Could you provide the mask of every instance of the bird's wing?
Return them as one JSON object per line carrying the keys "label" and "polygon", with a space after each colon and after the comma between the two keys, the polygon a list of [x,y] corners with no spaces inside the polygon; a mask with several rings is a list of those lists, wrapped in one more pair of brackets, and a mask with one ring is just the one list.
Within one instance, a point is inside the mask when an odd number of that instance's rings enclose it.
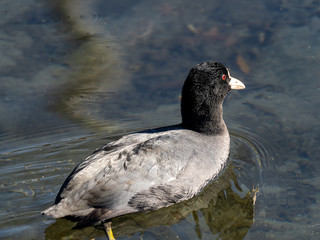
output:
{"label": "bird's wing", "polygon": [[92,207],[97,208],[117,209],[130,207],[147,209],[146,203],[142,206],[138,206],[137,202],[151,193],[156,198],[157,194],[169,196],[171,191],[176,196],[174,189],[170,183],[176,182],[179,174],[187,164],[193,154],[192,148],[180,148],[184,145],[188,145],[193,146],[189,139],[181,138],[180,134],[163,132],[158,134],[134,134],[126,136],[105,146],[99,151],[90,156],[75,168],[63,185],[57,198],[57,203],[63,199],[78,210]]}

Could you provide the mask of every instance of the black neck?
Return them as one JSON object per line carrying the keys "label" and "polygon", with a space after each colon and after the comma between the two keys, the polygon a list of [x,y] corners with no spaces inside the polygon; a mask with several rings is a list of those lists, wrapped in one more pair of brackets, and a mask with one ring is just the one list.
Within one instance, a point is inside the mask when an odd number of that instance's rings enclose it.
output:
{"label": "black neck", "polygon": [[226,126],[223,119],[223,112],[222,103],[212,104],[208,105],[205,103],[202,104],[202,106],[193,107],[186,105],[186,102],[181,102],[182,121],[182,125],[187,128],[195,131],[209,135],[216,135],[221,134],[226,130]]}

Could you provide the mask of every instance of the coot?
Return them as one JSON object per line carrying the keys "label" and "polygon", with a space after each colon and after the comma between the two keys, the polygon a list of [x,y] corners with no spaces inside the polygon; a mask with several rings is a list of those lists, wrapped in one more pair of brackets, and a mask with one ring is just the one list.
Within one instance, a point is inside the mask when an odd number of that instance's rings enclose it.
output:
{"label": "coot", "polygon": [[117,216],[131,213],[156,210],[191,198],[200,192],[207,183],[218,175],[227,161],[229,153],[230,141],[228,130],[223,119],[223,102],[230,89],[241,89],[246,88],[242,82],[230,76],[229,71],[219,62],[209,61],[197,65],[191,69],[184,83],[182,91],[181,106],[182,123],[177,125],[148,130],[127,135],[114,142],[109,143],[93,153],[77,166],[64,182],[55,200],[55,204],[42,213],[57,218],[72,216],[80,219],[79,225],[91,225],[103,222],[110,239],[113,238],[108,220]]}

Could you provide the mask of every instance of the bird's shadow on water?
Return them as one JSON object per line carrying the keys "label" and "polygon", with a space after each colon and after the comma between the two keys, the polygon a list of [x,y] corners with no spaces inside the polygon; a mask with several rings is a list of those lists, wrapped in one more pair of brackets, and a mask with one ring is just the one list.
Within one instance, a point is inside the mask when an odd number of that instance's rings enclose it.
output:
{"label": "bird's shadow on water", "polygon": [[[177,239],[201,239],[205,235],[213,236],[217,239],[243,239],[253,224],[254,210],[256,196],[256,192],[252,182],[250,188],[252,189],[242,190],[238,183],[239,167],[234,161],[231,153],[229,163],[219,177],[206,186],[200,194],[189,200],[156,211],[150,212],[131,214],[122,216],[112,219],[112,227],[116,239],[128,239],[142,239]],[[90,227],[79,229],[72,229],[77,223],[66,219],[59,219],[45,229],[45,239],[91,239],[95,237],[104,237],[105,235],[102,226]],[[244,162],[248,161],[253,156],[245,156]],[[241,147],[238,143],[233,146],[241,151]]]}

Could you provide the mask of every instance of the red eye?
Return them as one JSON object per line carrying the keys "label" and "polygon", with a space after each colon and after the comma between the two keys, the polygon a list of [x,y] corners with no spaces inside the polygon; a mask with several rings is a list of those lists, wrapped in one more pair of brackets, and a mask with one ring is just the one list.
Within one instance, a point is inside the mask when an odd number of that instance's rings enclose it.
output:
{"label": "red eye", "polygon": [[222,76],[222,80],[226,80],[227,78],[226,74],[223,74]]}

